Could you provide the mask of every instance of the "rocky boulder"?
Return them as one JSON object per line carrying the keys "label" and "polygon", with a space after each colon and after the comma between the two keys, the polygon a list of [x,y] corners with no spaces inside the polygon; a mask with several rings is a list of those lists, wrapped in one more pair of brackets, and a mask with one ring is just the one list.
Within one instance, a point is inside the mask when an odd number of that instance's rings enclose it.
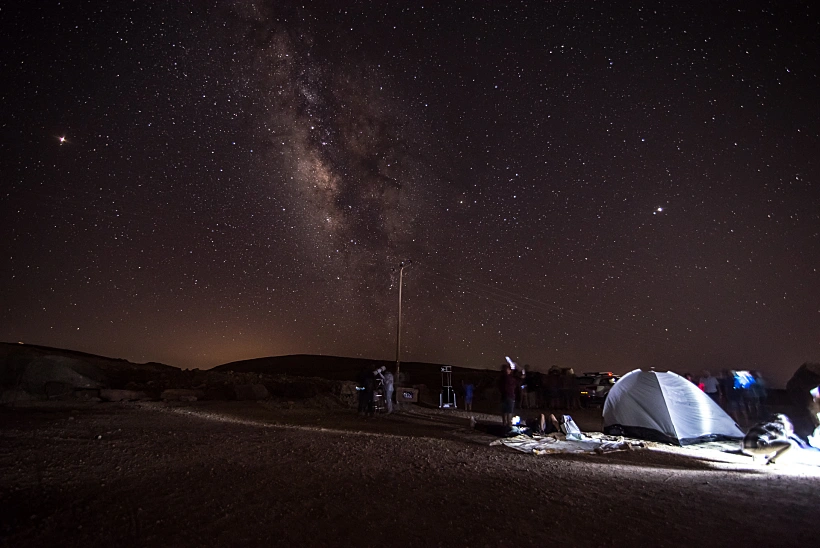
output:
{"label": "rocky boulder", "polygon": [[101,401],[100,397],[100,390],[92,389],[80,389],[74,391],[74,398],[84,401],[93,402],[97,402]]}
{"label": "rocky boulder", "polygon": [[136,401],[150,399],[144,392],[131,390],[111,389],[101,389],[99,392],[99,397],[104,401],[111,402],[132,401]]}
{"label": "rocky boulder", "polygon": [[191,402],[196,401],[204,396],[204,392],[202,390],[194,389],[167,389],[161,392],[160,398],[164,401],[184,401]]}
{"label": "rocky boulder", "polygon": [[69,383],[57,381],[47,381],[44,385],[43,389],[46,396],[50,399],[64,398],[72,396],[75,388],[72,383]]}
{"label": "rocky boulder", "polygon": [[31,394],[19,388],[0,391],[0,405],[13,405],[17,403],[45,400],[47,396],[41,395],[40,396]]}
{"label": "rocky boulder", "polygon": [[24,366],[20,380],[20,386],[27,392],[32,394],[52,396],[70,393],[72,389],[84,388],[89,389],[102,387],[105,376],[103,372],[97,368],[80,360],[61,356],[42,356],[31,361]]}
{"label": "rocky boulder", "polygon": [[237,401],[253,401],[266,399],[269,397],[269,393],[266,387],[262,384],[255,383],[257,384],[238,384],[234,385],[234,390]]}

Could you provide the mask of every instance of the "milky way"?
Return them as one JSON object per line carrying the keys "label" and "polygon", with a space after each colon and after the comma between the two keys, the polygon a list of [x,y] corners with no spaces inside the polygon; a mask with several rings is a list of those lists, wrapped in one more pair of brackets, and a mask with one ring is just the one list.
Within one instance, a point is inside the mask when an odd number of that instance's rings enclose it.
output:
{"label": "milky way", "polygon": [[244,50],[236,76],[251,83],[264,109],[253,128],[266,153],[260,168],[272,185],[284,178],[286,210],[295,211],[300,259],[321,272],[345,272],[347,281],[332,298],[343,305],[347,314],[375,315],[389,326],[396,320],[383,306],[382,297],[396,281],[389,274],[404,256],[420,254],[413,241],[425,233],[415,220],[430,210],[429,193],[424,189],[422,154],[427,145],[411,139],[425,132],[406,110],[390,76],[378,66],[348,52],[335,52],[317,44],[309,15],[300,10],[275,9],[263,3],[237,3],[225,16],[235,20],[236,42],[252,45]]}
{"label": "milky way", "polygon": [[4,7],[2,147],[2,338],[189,367],[267,355],[317,353],[390,359],[394,353],[398,262],[413,259],[404,277],[404,357],[413,360],[496,368],[506,355],[543,369],[555,364],[586,370],[656,367],[696,372],[703,368],[759,368],[781,383],[805,360],[820,360],[818,145],[818,13],[811,4],[743,3],[712,6],[647,3],[613,6],[566,3],[499,5],[492,3],[310,3],[238,2],[23,4]]}

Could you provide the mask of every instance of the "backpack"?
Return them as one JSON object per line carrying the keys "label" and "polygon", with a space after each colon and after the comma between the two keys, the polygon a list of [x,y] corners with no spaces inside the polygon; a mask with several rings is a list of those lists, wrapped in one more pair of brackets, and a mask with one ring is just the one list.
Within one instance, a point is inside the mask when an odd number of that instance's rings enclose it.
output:
{"label": "backpack", "polygon": [[562,432],[566,435],[568,439],[573,439],[580,440],[583,436],[581,431],[574,421],[570,415],[562,415],[560,422],[560,428]]}

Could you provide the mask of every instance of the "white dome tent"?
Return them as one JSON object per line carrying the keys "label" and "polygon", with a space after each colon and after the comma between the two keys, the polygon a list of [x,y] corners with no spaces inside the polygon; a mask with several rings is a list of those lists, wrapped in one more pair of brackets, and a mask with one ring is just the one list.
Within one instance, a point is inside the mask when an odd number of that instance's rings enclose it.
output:
{"label": "white dome tent", "polygon": [[691,382],[672,372],[643,371],[638,369],[623,376],[610,390],[603,409],[603,431],[611,435],[622,435],[655,441],[684,445],[723,439],[740,439],[744,437],[744,433],[729,415],[724,412],[717,403]]}

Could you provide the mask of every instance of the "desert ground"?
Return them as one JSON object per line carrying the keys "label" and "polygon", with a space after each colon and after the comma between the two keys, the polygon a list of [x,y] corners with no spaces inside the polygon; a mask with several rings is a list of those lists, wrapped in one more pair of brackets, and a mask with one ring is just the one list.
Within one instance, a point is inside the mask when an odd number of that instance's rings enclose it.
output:
{"label": "desert ground", "polygon": [[[313,403],[200,401],[111,403],[43,402],[0,408],[0,538],[3,546],[225,546],[248,545],[324,546],[805,546],[815,545],[820,494],[820,467],[785,462],[766,467],[738,454],[665,448],[596,454],[531,455],[489,444],[493,438],[469,427],[469,413],[407,405],[395,414],[364,418],[351,409]],[[584,410],[572,413],[582,430],[598,430],[601,410]],[[489,414],[473,413],[481,423],[499,419]]]}

